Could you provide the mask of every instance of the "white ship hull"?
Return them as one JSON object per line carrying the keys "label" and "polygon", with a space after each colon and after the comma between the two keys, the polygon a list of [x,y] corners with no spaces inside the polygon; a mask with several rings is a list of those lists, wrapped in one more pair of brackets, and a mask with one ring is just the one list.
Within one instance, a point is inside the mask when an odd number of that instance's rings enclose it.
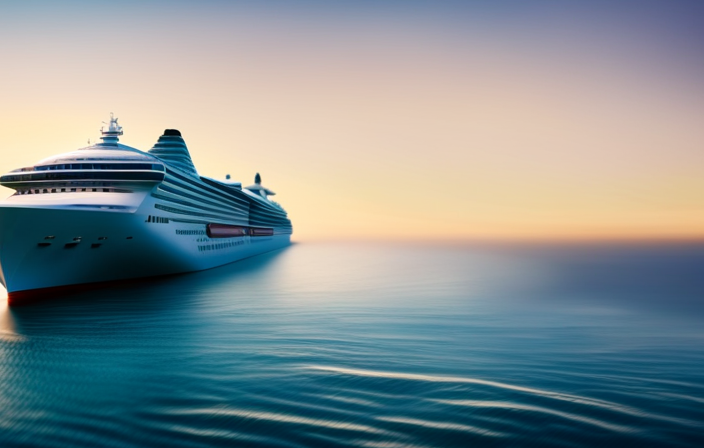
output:
{"label": "white ship hull", "polygon": [[[189,272],[211,268],[286,246],[290,243],[290,234],[259,237],[248,236],[211,239],[203,235],[203,225],[174,222],[162,223],[147,223],[147,215],[112,211],[93,211],[3,207],[0,211],[0,281],[6,288],[11,303],[47,294],[49,288]],[[51,235],[54,239],[44,239]]]}

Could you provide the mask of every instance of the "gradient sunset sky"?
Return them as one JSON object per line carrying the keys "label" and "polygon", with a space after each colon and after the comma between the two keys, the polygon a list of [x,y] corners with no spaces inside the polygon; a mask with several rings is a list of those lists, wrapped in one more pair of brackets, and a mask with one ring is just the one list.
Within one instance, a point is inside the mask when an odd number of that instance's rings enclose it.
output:
{"label": "gradient sunset sky", "polygon": [[126,131],[120,142],[148,151],[165,128],[180,128],[200,174],[222,179],[228,173],[248,185],[258,171],[292,218],[295,240],[355,238],[472,240],[477,239],[704,238],[704,2],[650,1],[471,1],[459,2],[375,1],[141,2],[134,1],[0,2],[0,169],[2,173],[81,146],[98,137],[101,124],[113,111]]}

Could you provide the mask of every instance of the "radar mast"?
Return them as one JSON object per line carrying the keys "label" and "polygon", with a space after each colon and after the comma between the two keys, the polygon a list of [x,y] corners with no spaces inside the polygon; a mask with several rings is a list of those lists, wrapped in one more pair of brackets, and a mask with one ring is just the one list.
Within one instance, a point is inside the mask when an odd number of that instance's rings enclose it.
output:
{"label": "radar mast", "polygon": [[123,134],[123,129],[118,123],[118,118],[114,117],[114,115],[111,111],[110,115],[110,119],[109,123],[102,122],[108,125],[107,131],[104,126],[100,129],[102,136],[101,135],[102,142],[100,145],[112,145],[116,146],[119,139],[118,137]]}

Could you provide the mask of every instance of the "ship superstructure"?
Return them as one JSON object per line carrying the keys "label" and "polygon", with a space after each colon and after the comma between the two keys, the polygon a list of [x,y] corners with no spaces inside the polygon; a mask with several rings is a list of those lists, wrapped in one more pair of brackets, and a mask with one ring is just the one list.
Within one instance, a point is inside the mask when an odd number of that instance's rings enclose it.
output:
{"label": "ship superstructure", "polygon": [[39,296],[50,296],[53,289],[92,283],[187,272],[207,269],[288,245],[293,228],[285,210],[269,198],[274,193],[261,185],[261,177],[257,174],[253,186],[243,188],[239,182],[223,181],[199,175],[192,161],[186,144],[179,131],[168,128],[147,153],[118,142],[123,130],[113,116],[102,130],[101,141],[85,148],[45,159],[32,166],[15,170],[0,177],[0,184],[15,190],[14,194],[0,203],[0,282],[7,288],[9,303],[14,304]]}

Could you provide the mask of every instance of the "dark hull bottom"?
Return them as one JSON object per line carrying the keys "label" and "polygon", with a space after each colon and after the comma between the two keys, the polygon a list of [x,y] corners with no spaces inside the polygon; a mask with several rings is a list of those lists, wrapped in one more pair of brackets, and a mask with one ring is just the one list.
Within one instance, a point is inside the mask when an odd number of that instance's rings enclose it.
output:
{"label": "dark hull bottom", "polygon": [[173,277],[185,274],[183,273],[176,273],[154,276],[107,281],[57,286],[19,291],[9,292],[7,298],[8,306],[12,307],[38,304],[45,303],[80,292],[91,291],[123,287],[136,284],[152,281],[156,279]]}

